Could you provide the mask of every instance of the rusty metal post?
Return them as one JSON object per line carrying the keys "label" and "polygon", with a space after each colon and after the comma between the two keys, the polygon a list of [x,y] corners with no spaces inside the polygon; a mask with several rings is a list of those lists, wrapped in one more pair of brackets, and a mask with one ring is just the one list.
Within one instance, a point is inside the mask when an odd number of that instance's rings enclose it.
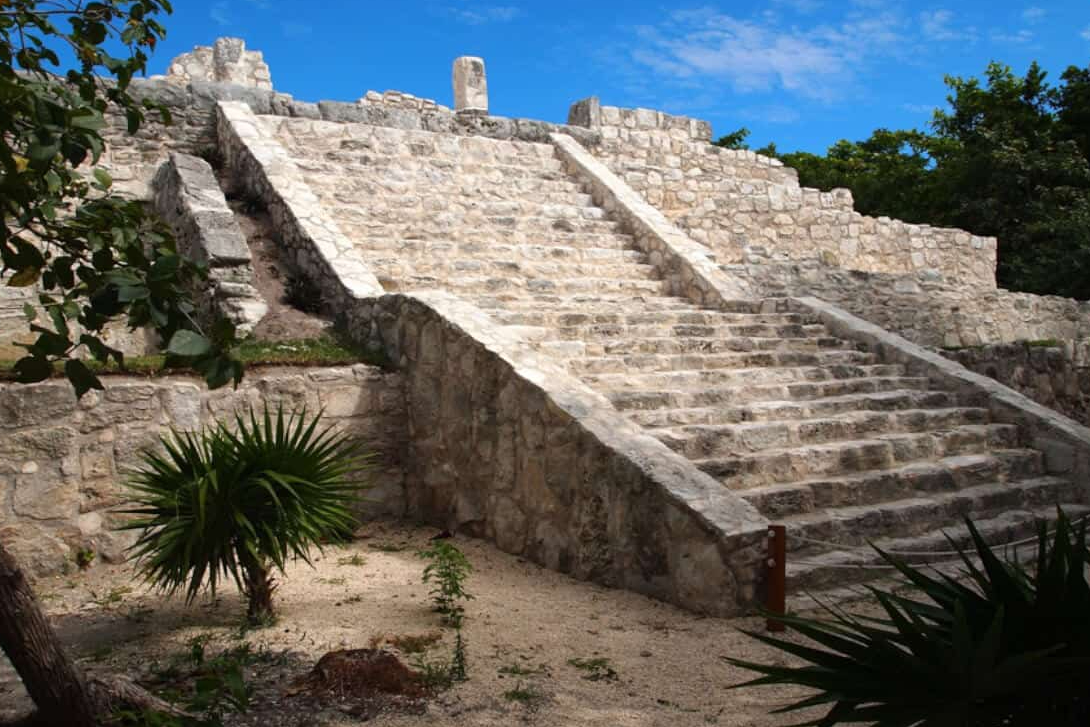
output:
{"label": "rusty metal post", "polygon": [[767,620],[766,627],[769,632],[781,632],[785,630],[785,624],[772,616],[777,615],[785,615],[786,611],[786,527],[782,525],[769,525],[767,535],[767,576],[766,580],[767,590],[766,609],[770,616]]}

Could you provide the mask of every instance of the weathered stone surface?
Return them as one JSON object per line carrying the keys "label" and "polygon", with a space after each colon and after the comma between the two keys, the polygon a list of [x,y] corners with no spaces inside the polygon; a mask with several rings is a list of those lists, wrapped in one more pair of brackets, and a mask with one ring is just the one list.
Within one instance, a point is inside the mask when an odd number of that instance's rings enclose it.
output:
{"label": "weathered stone surface", "polygon": [[242,335],[248,334],[267,312],[267,305],[253,286],[235,281],[253,279],[253,270],[249,247],[232,211],[229,207],[208,162],[198,157],[172,152],[153,180],[156,209],[173,228],[180,252],[193,259],[206,262],[210,265],[207,287],[196,292],[194,297],[205,321],[214,320],[217,315],[226,315]]}
{"label": "weathered stone surface", "polygon": [[[51,381],[33,385],[0,384],[0,427],[5,431],[0,440],[0,540],[17,554],[30,556],[22,563],[37,573],[52,573],[73,562],[75,549],[91,548],[107,561],[119,558],[134,536],[114,530],[124,519],[115,511],[126,502],[122,478],[139,463],[140,453],[158,446],[160,437],[172,429],[192,430],[215,421],[227,421],[245,406],[283,403],[289,411],[304,406],[311,412],[319,411],[321,402],[349,392],[358,405],[327,413],[330,424],[361,439],[377,458],[361,515],[402,515],[405,509],[403,454],[406,446],[405,405],[400,376],[361,365],[310,370],[261,369],[249,370],[240,388],[210,392],[198,381],[176,376],[146,381],[104,376],[105,391],[85,395],[77,408],[67,381]],[[27,417],[34,410],[51,417]]]}
{"label": "weathered stone surface", "polygon": [[218,38],[212,46],[196,46],[192,52],[180,55],[174,59],[168,68],[166,78],[172,81],[187,83],[197,80],[213,81],[267,89],[272,89],[271,75],[260,51],[248,51],[242,38]]}
{"label": "weathered stone surface", "polygon": [[486,73],[484,59],[477,57],[465,56],[455,59],[453,64],[452,79],[455,111],[460,113],[465,112],[487,114],[489,107]]}

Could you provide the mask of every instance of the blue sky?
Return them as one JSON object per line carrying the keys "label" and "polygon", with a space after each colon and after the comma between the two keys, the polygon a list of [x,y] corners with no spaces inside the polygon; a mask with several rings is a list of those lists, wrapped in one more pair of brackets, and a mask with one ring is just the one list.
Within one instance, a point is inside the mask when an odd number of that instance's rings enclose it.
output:
{"label": "blue sky", "polygon": [[991,59],[1007,63],[1020,73],[1035,59],[1056,78],[1067,65],[1090,65],[1090,1],[941,0],[937,3],[902,0],[772,0],[765,2],[669,3],[634,0],[494,0],[358,0],[354,2],[279,0],[176,0],[174,15],[167,19],[169,37],[152,60],[151,71],[161,74],[173,56],[221,35],[243,36],[249,48],[264,51],[276,88],[304,100],[356,100],[367,90],[397,89],[450,104],[450,63],[457,55],[480,55],[486,59],[493,114],[564,121],[571,102],[595,94],[607,105],[654,107],[710,120],[717,134],[748,126],[755,146],[774,140],[781,150],[821,151],[840,138],[863,139],[875,128],[922,127],[945,98],[944,74],[979,75]]}

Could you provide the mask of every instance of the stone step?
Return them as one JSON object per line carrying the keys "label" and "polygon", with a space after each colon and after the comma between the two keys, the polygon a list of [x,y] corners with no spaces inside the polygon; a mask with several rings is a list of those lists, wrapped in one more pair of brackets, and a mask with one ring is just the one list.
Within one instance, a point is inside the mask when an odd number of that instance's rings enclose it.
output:
{"label": "stone step", "polygon": [[[454,203],[442,196],[427,196],[421,195],[414,206],[392,204],[387,200],[376,198],[368,200],[366,204],[367,216],[369,220],[387,223],[444,221],[449,220],[463,220],[471,222],[509,218],[526,218],[536,220],[548,220],[550,224],[558,220],[605,220],[608,216],[604,209],[597,207],[522,201],[479,201],[472,203]],[[358,204],[361,198],[346,189],[323,195],[322,202],[329,206],[353,206]]]}
{"label": "stone step", "polygon": [[701,424],[651,430],[653,435],[673,450],[690,458],[707,458],[849,440],[861,440],[871,436],[897,433],[930,432],[954,428],[969,424],[982,424],[988,422],[988,410],[979,408],[956,407],[939,409],[912,409],[889,411],[855,411],[822,418],[739,423],[735,424]]}
{"label": "stone step", "polygon": [[741,495],[772,521],[824,508],[856,507],[917,496],[921,493],[952,491],[994,482],[1008,482],[1038,477],[1044,473],[1043,457],[1039,451],[1028,449],[1000,449],[985,453],[945,457],[933,461],[917,462],[889,469],[870,470],[839,477],[820,478],[793,483],[772,485],[745,490]]}
{"label": "stone step", "polygon": [[866,365],[875,363],[875,355],[857,351],[832,349],[817,351],[773,351],[765,352],[661,354],[652,353],[617,356],[595,356],[584,353],[569,362],[569,369],[577,375],[611,373],[659,372],[728,369],[770,369],[784,367],[850,365]]}
{"label": "stone step", "polygon": [[401,260],[397,258],[365,256],[365,261],[377,276],[396,279],[412,275],[443,278],[470,275],[494,277],[561,279],[578,278],[591,278],[625,280],[656,280],[655,269],[650,265],[635,263],[610,263],[606,262],[564,263],[553,262],[462,259],[455,258],[424,260]]}
{"label": "stone step", "polygon": [[802,557],[830,550],[830,546],[790,540],[792,536],[852,546],[866,546],[868,541],[879,537],[890,538],[917,536],[945,525],[954,525],[967,515],[980,517],[1006,510],[1029,509],[1058,504],[1078,496],[1077,488],[1070,481],[1048,476],[1013,482],[979,484],[955,491],[935,493],[861,506],[829,508],[781,519],[789,534],[788,541],[792,553]]}
{"label": "stone step", "polygon": [[729,314],[746,313],[760,313],[760,303],[753,301],[727,301],[716,311],[708,310],[685,298],[665,295],[652,296],[622,297],[606,294],[583,295],[570,298],[560,298],[544,294],[533,294],[514,300],[490,301],[482,296],[477,303],[482,307],[518,311],[534,310],[590,314],[607,313],[654,313],[660,311],[674,312],[679,310],[714,314],[721,312]]}
{"label": "stone step", "polygon": [[744,386],[709,386],[694,390],[683,390],[679,388],[646,388],[635,390],[617,390],[604,392],[616,408],[626,412],[735,406],[765,401],[812,400],[854,394],[884,392],[908,389],[927,391],[931,385],[927,377],[879,376],[809,382]]}
{"label": "stone step", "polygon": [[404,261],[420,259],[479,259],[483,260],[573,262],[634,263],[647,264],[647,255],[641,251],[619,247],[581,247],[557,244],[508,244],[499,242],[481,243],[409,239],[396,239],[385,237],[369,237],[365,238],[354,238],[355,247],[365,254],[394,255]]}
{"label": "stone step", "polygon": [[507,277],[468,276],[464,277],[437,277],[421,275],[408,275],[394,279],[377,276],[387,291],[446,290],[468,297],[480,293],[498,294],[508,292],[516,295],[525,291],[538,291],[561,295],[599,291],[621,294],[652,294],[660,291],[664,283],[653,280],[628,280],[587,278],[565,279],[514,279]]}
{"label": "stone step", "polygon": [[883,364],[873,365],[837,365],[738,369],[722,369],[636,373],[619,373],[591,374],[580,376],[585,382],[603,391],[681,389],[698,390],[713,387],[736,386],[744,389],[771,384],[786,384],[859,378],[888,377],[899,377],[904,375],[904,366]]}
{"label": "stone step", "polygon": [[678,297],[641,305],[636,301],[603,302],[588,310],[584,306],[542,309],[535,300],[525,307],[510,306],[493,314],[496,319],[505,324],[527,325],[561,329],[589,326],[613,326],[619,337],[630,326],[648,326],[648,331],[653,330],[652,326],[699,325],[802,325],[817,324],[817,319],[799,314],[759,314],[733,313],[702,309]]}
{"label": "stone step", "polygon": [[[451,195],[499,200],[545,200],[550,195],[556,195],[561,198],[571,195],[585,194],[583,186],[580,182],[565,178],[521,177],[497,182],[483,181],[479,178],[453,177],[446,175],[432,175],[433,179],[420,179],[405,175],[389,174],[365,176],[360,173],[332,168],[326,173],[304,173],[304,178],[315,192],[320,195],[350,189],[360,201],[382,197],[425,195],[435,198]],[[341,186],[337,185],[334,180],[340,180]]]}
{"label": "stone step", "polygon": [[743,422],[817,418],[848,411],[872,410],[881,411],[907,409],[952,407],[958,404],[956,395],[942,391],[896,390],[890,391],[867,392],[817,399],[798,401],[789,400],[756,402],[737,406],[642,410],[629,412],[629,419],[648,428],[680,426],[698,424],[727,424]]}
{"label": "stone step", "polygon": [[479,182],[501,184],[503,180],[527,177],[546,179],[569,179],[568,174],[562,161],[554,157],[545,157],[497,159],[477,159],[455,154],[445,156],[411,157],[396,154],[338,150],[319,152],[312,147],[308,148],[293,145],[289,151],[298,165],[305,173],[319,175],[339,174],[343,177],[381,178],[386,173],[401,179],[415,178],[423,182],[433,180],[440,182],[444,179],[479,177]]}
{"label": "stone step", "polygon": [[1019,447],[1020,441],[1018,426],[1002,424],[970,424],[935,432],[890,433],[859,440],[848,440],[803,446],[694,460],[698,467],[732,489],[742,490],[777,483],[789,483],[868,470],[885,469],[915,461],[934,459],[961,454],[979,454],[995,448],[1007,449]]}
{"label": "stone step", "polygon": [[492,214],[512,214],[527,205],[536,208],[557,206],[590,209],[600,209],[595,205],[592,195],[579,190],[578,183],[572,183],[570,190],[530,190],[513,196],[507,186],[501,185],[497,188],[427,185],[419,188],[394,191],[361,179],[353,179],[341,185],[326,187],[331,198],[346,204],[359,203],[362,199],[371,207],[378,209],[434,209],[440,206],[464,209],[484,209],[497,210]]}
{"label": "stone step", "polygon": [[[386,221],[362,214],[346,215],[327,206],[343,232],[352,239],[379,236],[407,239],[451,240],[460,241],[482,241],[488,239],[511,244],[517,244],[534,239],[531,235],[538,235],[540,241],[530,244],[546,244],[553,232],[606,235],[623,233],[619,223],[602,219],[556,219],[541,217],[488,216],[469,214],[443,213],[428,217],[407,215],[396,221]],[[514,233],[522,233],[523,239],[508,236]]]}
{"label": "stone step", "polygon": [[[1057,503],[1073,521],[1090,514],[1090,508],[1077,503],[1077,498],[1065,502],[1062,495],[1055,497],[1047,493],[1051,487],[1062,493],[1067,488],[1048,477],[1044,482],[1026,481],[1024,495],[1030,502],[1043,496],[1047,504],[1000,512],[969,513],[977,530],[998,555],[1014,558],[1034,553],[1038,523],[1051,523],[1055,521]],[[818,553],[788,553],[786,571],[788,592],[815,591],[832,588],[841,589],[847,585],[893,575],[895,571],[889,568],[873,568],[886,562],[870,547],[835,550]],[[968,529],[956,516],[944,524],[910,537],[875,537],[870,542],[888,552],[912,553],[901,557],[913,564],[932,563],[938,569],[949,563],[954,573],[962,573],[964,565],[955,553],[958,546],[969,552],[974,551]],[[1010,548],[1003,545],[1025,540],[1030,541]]]}
{"label": "stone step", "polygon": [[844,349],[847,344],[839,339],[810,337],[798,338],[721,338],[677,337],[619,338],[600,341],[573,340],[547,340],[555,333],[548,328],[520,326],[524,330],[534,330],[533,338],[541,341],[540,349],[571,357],[651,354],[715,354],[769,351],[786,352],[815,352],[827,349]]}
{"label": "stone step", "polygon": [[584,326],[563,326],[550,329],[554,340],[577,340],[591,342],[627,341],[658,338],[680,338],[731,339],[761,338],[802,339],[829,339],[827,329],[821,324],[758,324],[736,323],[721,325],[689,324],[676,323],[671,325],[656,324],[640,325],[597,324]]}

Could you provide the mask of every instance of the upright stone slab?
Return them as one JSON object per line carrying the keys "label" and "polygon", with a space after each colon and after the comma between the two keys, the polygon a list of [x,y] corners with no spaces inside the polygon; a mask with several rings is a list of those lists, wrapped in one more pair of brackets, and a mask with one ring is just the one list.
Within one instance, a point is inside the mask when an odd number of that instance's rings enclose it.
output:
{"label": "upright stone slab", "polygon": [[489,109],[486,77],[484,59],[477,57],[466,56],[455,59],[453,67],[453,86],[456,112],[478,113],[487,114]]}

